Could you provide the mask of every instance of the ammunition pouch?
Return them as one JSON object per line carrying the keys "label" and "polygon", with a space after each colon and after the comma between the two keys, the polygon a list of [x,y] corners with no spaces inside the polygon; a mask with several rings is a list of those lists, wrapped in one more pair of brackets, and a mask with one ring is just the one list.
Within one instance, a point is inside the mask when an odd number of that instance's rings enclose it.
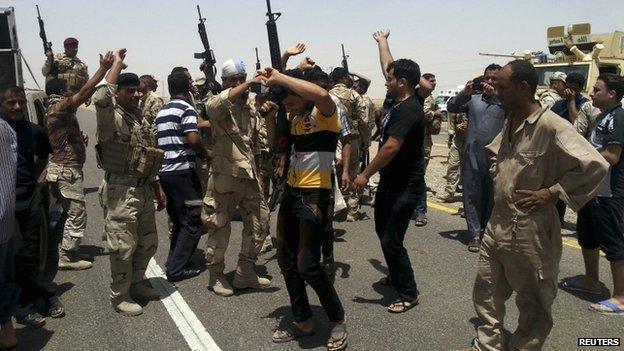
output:
{"label": "ammunition pouch", "polygon": [[156,148],[137,145],[116,141],[108,141],[96,145],[97,157],[99,166],[106,171],[118,173],[122,173],[135,172],[144,177],[151,177],[156,175],[160,169],[164,156],[164,151]]}
{"label": "ammunition pouch", "polygon": [[79,88],[83,86],[86,82],[86,79],[72,72],[67,72],[69,73],[61,73],[57,75],[58,78],[66,81],[68,89],[72,90],[74,88]]}

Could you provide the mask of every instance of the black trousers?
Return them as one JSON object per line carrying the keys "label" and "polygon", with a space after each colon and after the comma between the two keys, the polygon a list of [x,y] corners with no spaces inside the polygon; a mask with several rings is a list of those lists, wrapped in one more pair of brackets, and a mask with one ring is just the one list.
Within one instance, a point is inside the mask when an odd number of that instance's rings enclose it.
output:
{"label": "black trousers", "polygon": [[388,267],[392,284],[402,300],[412,301],[418,296],[418,292],[411,263],[406,249],[403,244],[406,231],[413,212],[417,205],[419,198],[426,189],[424,183],[401,188],[386,182],[382,178],[378,186],[375,199],[375,229],[381,243],[381,247]]}
{"label": "black trousers", "polygon": [[16,217],[22,237],[21,245],[15,257],[15,282],[21,289],[21,296],[18,304],[22,307],[35,302],[39,298],[48,298],[54,296],[54,293],[47,291],[46,289],[38,278],[40,257],[41,225],[47,225],[43,222],[41,196],[38,190],[33,189],[24,194],[17,196],[16,205]]}
{"label": "black trousers", "polygon": [[314,289],[330,321],[337,322],[344,318],[344,310],[333,284],[325,273],[320,263],[321,249],[321,243],[324,237],[328,218],[327,214],[330,203],[331,190],[325,189],[307,189],[287,188],[279,210],[277,222],[277,251],[278,263],[284,278],[290,298],[292,311],[295,322],[302,322],[311,318],[312,314],[306,290],[306,282]]}
{"label": "black trousers", "polygon": [[161,185],[167,197],[167,212],[173,224],[172,228],[169,254],[165,265],[166,269],[166,273],[168,277],[176,277],[180,275],[183,268],[188,263],[200,240],[202,233],[202,223],[201,219],[202,201],[202,190],[199,178],[196,171],[192,170],[187,173],[175,175],[159,175]]}

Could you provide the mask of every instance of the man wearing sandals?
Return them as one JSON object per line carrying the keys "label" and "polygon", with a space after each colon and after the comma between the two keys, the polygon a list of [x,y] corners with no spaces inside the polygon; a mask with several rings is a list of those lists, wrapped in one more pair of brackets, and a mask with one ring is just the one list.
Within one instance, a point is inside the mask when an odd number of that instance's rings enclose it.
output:
{"label": "man wearing sandals", "polygon": [[[344,310],[333,284],[320,263],[321,246],[327,222],[332,220],[328,215],[331,209],[331,196],[333,191],[332,172],[336,148],[340,134],[341,125],[338,110],[332,98],[326,90],[308,81],[311,78],[300,69],[290,70],[283,74],[267,67],[262,78],[264,85],[281,87],[284,91],[282,102],[288,114],[292,148],[286,181],[285,195],[282,200],[277,219],[277,249],[278,261],[290,297],[291,307],[295,322],[291,325],[276,329],[271,339],[278,344],[315,333],[311,310],[306,290],[306,283],[314,289],[330,321],[335,323],[327,343],[328,350],[333,351],[344,350],[347,345],[347,335]],[[275,133],[275,114],[267,114],[267,130],[271,141]]]}
{"label": "man wearing sandals", "polygon": [[[559,197],[576,212],[599,191],[599,187],[607,172],[607,162],[569,123],[538,103],[534,98],[538,77],[532,64],[521,59],[511,62],[499,71],[494,87],[502,106],[509,114],[502,131],[487,147],[493,157],[490,171],[493,177],[494,207],[481,244],[473,296],[476,311],[483,323],[478,328],[473,350],[540,350],[553,327],[552,306],[557,290],[556,281],[562,249],[561,231],[555,204]],[[506,301],[514,291],[517,295],[515,300],[519,310],[518,327],[506,341],[502,335]]]}
{"label": "man wearing sandals", "polygon": [[563,289],[583,292],[595,295],[601,295],[601,285],[599,281],[599,253],[601,248],[610,264],[614,283],[613,296],[609,299],[590,305],[590,310],[606,315],[624,315],[624,167],[621,155],[624,144],[624,111],[620,101],[624,93],[624,78],[614,74],[604,74],[599,76],[591,94],[594,106],[603,111],[596,120],[596,128],[591,134],[589,140],[610,165],[609,176],[605,180],[597,197],[593,199],[578,212],[577,230],[579,244],[582,248],[586,271],[585,275],[565,279],[561,284]]}
{"label": "man wearing sandals", "polygon": [[395,288],[400,297],[388,307],[388,312],[397,313],[404,312],[418,304],[418,292],[409,256],[403,244],[405,233],[412,215],[422,195],[426,191],[424,178],[425,174],[424,142],[426,123],[422,102],[415,92],[421,78],[419,66],[413,61],[405,59],[393,60],[390,54],[387,38],[389,30],[375,32],[374,37],[378,43],[382,67],[386,81],[386,85],[389,97],[393,100],[391,108],[381,122],[380,145],[379,152],[362,173],[355,178],[353,186],[355,191],[361,191],[368,183],[371,176],[379,171],[380,179],[375,198],[375,227],[390,274],[385,280]]}

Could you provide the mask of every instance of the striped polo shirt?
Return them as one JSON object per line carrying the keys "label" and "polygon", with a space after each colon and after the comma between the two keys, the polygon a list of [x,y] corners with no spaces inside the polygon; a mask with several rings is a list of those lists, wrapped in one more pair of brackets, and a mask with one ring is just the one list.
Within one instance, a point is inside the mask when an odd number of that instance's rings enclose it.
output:
{"label": "striped polo shirt", "polygon": [[174,99],[164,105],[157,115],[155,121],[157,129],[157,137],[158,145],[164,152],[164,159],[159,174],[177,174],[189,172],[195,168],[195,162],[196,156],[195,151],[190,148],[186,134],[190,132],[198,132],[197,119],[197,113],[193,106],[181,99]]}
{"label": "striped polo shirt", "polygon": [[291,187],[313,189],[332,189],[332,172],[337,143],[341,130],[341,124],[337,107],[332,116],[325,116],[315,107],[308,113],[304,115],[289,115],[292,146],[287,182]]}

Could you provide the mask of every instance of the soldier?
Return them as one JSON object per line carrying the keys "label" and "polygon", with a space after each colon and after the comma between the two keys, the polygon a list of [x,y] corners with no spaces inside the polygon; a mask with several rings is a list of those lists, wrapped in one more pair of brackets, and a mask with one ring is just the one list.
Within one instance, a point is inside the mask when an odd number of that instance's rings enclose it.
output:
{"label": "soldier", "polygon": [[[272,157],[270,151],[270,147],[266,127],[266,121],[264,117],[257,120],[258,126],[258,144],[254,151],[254,157],[259,172],[258,176],[260,181],[261,187],[265,202],[268,203],[270,196],[270,192],[271,176],[273,173]],[[256,110],[259,111],[262,106],[268,99],[268,95],[264,93],[256,93],[255,99],[254,101]],[[261,249],[260,253],[265,253],[271,251],[273,248],[273,240],[267,231],[267,235]],[[267,230],[270,230],[267,225]]]}
{"label": "soldier", "polygon": [[465,134],[467,127],[467,120],[464,113],[448,113],[448,126],[449,140],[448,144],[449,150],[447,160],[446,186],[436,198],[442,202],[452,202],[460,182],[461,176],[461,172],[460,161],[462,157],[465,141]]}
{"label": "soldier", "polygon": [[[338,98],[344,107],[350,122],[350,129],[353,135],[351,142],[351,153],[349,159],[349,173],[350,181],[352,181],[360,170],[360,160],[363,150],[367,149],[367,143],[363,142],[362,136],[371,135],[368,131],[368,117],[366,113],[366,105],[360,95],[355,90],[348,88],[351,80],[347,71],[341,67],[337,67],[331,72],[330,77],[334,86],[328,93]],[[360,196],[350,189],[346,191],[345,197],[347,201],[348,210],[347,217],[348,222],[356,221],[360,217],[359,208]]]}
{"label": "soldier", "polygon": [[158,85],[156,81],[153,76],[149,75],[144,75],[139,78],[140,82],[139,90],[143,94],[140,101],[140,105],[141,115],[143,119],[147,120],[150,124],[154,123],[155,118],[157,114],[160,110],[164,104],[164,100],[156,94],[156,92]]}
{"label": "soldier", "polygon": [[[47,169],[47,178],[52,192],[63,208],[63,212],[53,231],[55,239],[51,243],[51,256],[56,259],[55,265],[62,270],[84,270],[92,267],[92,262],[80,259],[78,251],[86,227],[87,217],[83,184],[83,166],[86,159],[86,147],[88,139],[81,130],[76,115],[77,108],[88,100],[94,92],[95,87],[103,78],[112,65],[114,57],[111,51],[104,56],[100,55],[100,66],[93,77],[75,94],[71,94],[67,89],[67,84],[65,80],[58,78],[53,78],[46,83],[46,92],[49,96],[46,117],[46,129],[52,149],[51,159]],[[55,269],[48,278],[51,282],[56,274]],[[60,255],[57,248],[62,236]]]}
{"label": "soldier", "polygon": [[541,106],[547,108],[551,108],[557,101],[561,100],[566,88],[566,75],[564,72],[556,71],[551,77],[549,81],[549,89],[540,94],[539,99]]}
{"label": "soldier", "polygon": [[[65,52],[54,55],[50,49],[46,53],[47,58],[42,69],[42,73],[46,78],[46,82],[53,78],[64,79],[67,83],[68,92],[75,95],[83,86],[89,78],[87,67],[77,56],[78,48],[78,39],[70,37],[64,40],[64,46]],[[55,65],[57,70],[55,76],[51,69],[53,62]]]}
{"label": "soldier", "polygon": [[217,294],[224,297],[233,295],[233,290],[224,275],[224,256],[228,245],[231,229],[230,224],[232,215],[238,207],[243,220],[242,244],[235,276],[233,282],[234,287],[241,289],[248,288],[267,288],[271,280],[258,277],[254,269],[254,265],[268,231],[269,219],[269,211],[263,196],[253,151],[257,144],[257,124],[259,117],[253,102],[248,95],[252,83],[260,82],[259,76],[248,81],[243,61],[230,59],[224,63],[222,70],[223,90],[220,94],[212,96],[206,104],[206,111],[210,118],[214,146],[213,150],[212,171],[208,186],[207,194],[204,200],[205,205],[204,222],[209,226],[207,245],[205,252],[210,275],[209,288]]}
{"label": "soldier", "polygon": [[[552,305],[557,292],[556,282],[562,250],[561,232],[554,203],[557,198],[564,199],[576,212],[597,193],[608,169],[608,163],[571,125],[540,105],[534,98],[538,80],[537,73],[531,64],[523,59],[509,62],[498,74],[495,88],[502,106],[510,114],[502,131],[487,148],[493,158],[492,170],[494,185],[494,208],[481,244],[473,296],[476,312],[484,323],[477,328],[477,337],[474,341],[474,350],[541,350],[553,326]],[[517,295],[516,302],[519,312],[518,326],[507,343],[503,341],[505,303],[514,291]]]}
{"label": "soldier", "polygon": [[142,314],[142,307],[135,302],[134,298],[155,299],[160,296],[155,290],[147,285],[144,274],[149,261],[156,251],[158,242],[155,220],[154,197],[158,205],[157,209],[162,210],[166,204],[164,192],[155,177],[161,165],[164,153],[155,146],[154,127],[141,117],[139,106],[141,94],[139,90],[140,81],[135,73],[120,73],[126,66],[124,62],[126,50],[122,49],[116,52],[113,65],[105,79],[105,84],[98,87],[94,99],[97,121],[97,150],[99,166],[106,172],[99,190],[100,203],[103,209],[106,246],[110,255],[112,281],[111,286],[111,304],[115,310],[125,316],[134,316]]}

